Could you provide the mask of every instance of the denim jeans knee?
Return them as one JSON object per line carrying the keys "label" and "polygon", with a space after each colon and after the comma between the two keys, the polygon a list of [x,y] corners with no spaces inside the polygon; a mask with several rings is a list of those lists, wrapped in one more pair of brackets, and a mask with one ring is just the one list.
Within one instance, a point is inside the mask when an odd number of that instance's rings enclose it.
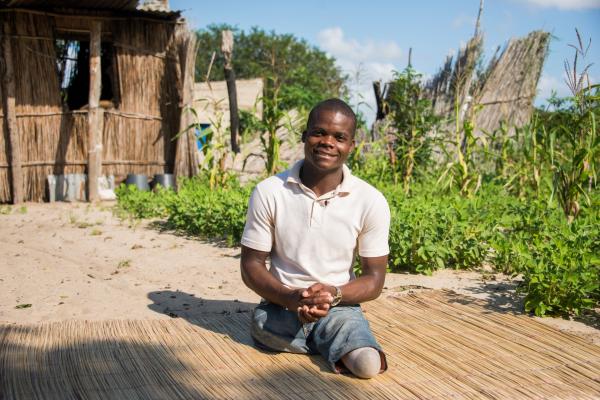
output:
{"label": "denim jeans knee", "polygon": [[269,350],[305,354],[320,353],[328,362],[333,371],[337,373],[336,363],[346,354],[353,350],[363,347],[372,347],[376,349],[384,356],[381,348],[370,331],[369,325],[363,314],[359,305],[351,306],[338,306],[331,309],[327,316],[314,323],[308,324],[302,324],[299,320],[297,314],[275,304],[263,302],[254,310],[251,327],[251,334],[258,346]]}
{"label": "denim jeans knee", "polygon": [[254,309],[251,325],[251,335],[258,345],[268,350],[305,354],[311,352],[307,344],[307,335],[296,313],[289,311],[278,305],[270,303],[263,302]]}
{"label": "denim jeans knee", "polygon": [[377,342],[371,331],[368,323],[359,305],[351,306],[339,306],[332,308],[327,316],[316,322],[310,338],[312,343],[316,349],[328,362],[333,370],[337,372],[336,364],[343,356],[353,350],[363,347],[370,347],[374,348],[383,354],[381,347]]}

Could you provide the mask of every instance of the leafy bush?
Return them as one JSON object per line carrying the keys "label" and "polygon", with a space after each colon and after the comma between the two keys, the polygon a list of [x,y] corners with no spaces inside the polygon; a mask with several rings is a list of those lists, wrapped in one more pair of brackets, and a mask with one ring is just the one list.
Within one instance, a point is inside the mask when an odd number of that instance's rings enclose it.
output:
{"label": "leafy bush", "polygon": [[241,239],[245,222],[247,206],[251,191],[251,186],[240,187],[236,180],[233,186],[211,189],[201,177],[181,181],[179,188],[178,196],[167,205],[168,217],[167,222],[172,227],[192,235],[198,235],[205,238],[225,239],[230,246],[238,244]]}
{"label": "leafy bush", "polygon": [[432,181],[415,186],[413,196],[406,196],[399,188],[389,187],[381,188],[388,199],[392,212],[392,224],[390,234],[390,244],[391,248],[390,259],[392,270],[409,270],[428,274],[439,268],[478,268],[482,263],[491,261],[493,251],[491,244],[497,233],[497,229],[504,224],[512,224],[509,209],[512,204],[518,203],[518,199],[510,197],[500,185],[488,185],[476,196],[469,198],[462,197],[458,191],[440,194]]}
{"label": "leafy bush", "polygon": [[[512,195],[499,183],[488,183],[474,196],[465,199],[459,191],[440,193],[433,181],[414,184],[411,195],[406,194],[401,185],[378,185],[390,204],[392,216],[390,235],[390,258],[389,267],[391,271],[411,271],[429,274],[438,269],[445,268],[469,269],[487,263],[504,272],[522,276],[523,282],[521,289],[526,293],[525,309],[539,315],[565,313],[580,313],[583,309],[593,307],[600,298],[600,210],[600,195],[594,194],[591,206],[582,208],[577,220],[569,224],[556,203],[539,200],[521,199]],[[243,231],[248,201],[253,185],[241,186],[236,178],[230,178],[224,185],[211,189],[208,175],[180,180],[178,193],[162,190],[155,192],[141,192],[133,187],[122,186],[118,190],[119,209],[136,218],[163,217],[171,228],[205,238],[224,240],[230,245],[238,245]]]}
{"label": "leafy bush", "polygon": [[492,244],[495,251],[494,265],[507,271],[523,274],[524,280],[521,290],[526,293],[525,302],[525,311],[531,311],[540,316],[547,314],[572,313],[579,314],[583,309],[594,307],[600,298],[600,243],[600,230],[598,204],[597,198],[595,204],[583,210],[580,218],[569,224],[558,207],[549,208],[539,201],[513,208],[511,215],[513,223],[497,234]]}
{"label": "leafy bush", "polygon": [[160,187],[154,192],[138,190],[135,185],[128,185],[122,184],[115,190],[118,202],[117,209],[117,213],[123,215],[127,215],[134,218],[146,218],[167,217],[167,206],[176,196],[175,192]]}

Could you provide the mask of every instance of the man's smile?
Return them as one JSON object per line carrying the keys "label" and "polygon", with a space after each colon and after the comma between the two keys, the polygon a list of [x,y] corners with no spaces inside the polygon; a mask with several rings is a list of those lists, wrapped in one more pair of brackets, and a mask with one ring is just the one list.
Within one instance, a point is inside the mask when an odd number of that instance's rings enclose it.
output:
{"label": "man's smile", "polygon": [[315,149],[313,153],[318,157],[327,158],[335,158],[339,155],[335,154],[329,153],[322,150],[316,149]]}

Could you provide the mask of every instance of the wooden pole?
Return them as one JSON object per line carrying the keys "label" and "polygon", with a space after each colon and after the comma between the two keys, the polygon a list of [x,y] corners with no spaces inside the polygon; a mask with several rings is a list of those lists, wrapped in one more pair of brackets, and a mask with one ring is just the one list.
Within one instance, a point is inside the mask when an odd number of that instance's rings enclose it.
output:
{"label": "wooden pole", "polygon": [[231,144],[232,151],[235,153],[240,153],[239,142],[239,121],[235,75],[232,63],[232,56],[234,43],[232,30],[224,30],[222,33],[222,42],[221,49],[225,58],[224,73],[227,85],[229,102],[230,118]]}
{"label": "wooden pole", "polygon": [[3,25],[4,33],[2,40],[4,64],[4,72],[2,80],[2,97],[4,116],[4,123],[5,137],[9,137],[10,149],[11,177],[12,200],[15,205],[23,202],[23,180],[19,134],[16,121],[15,87],[12,48],[10,36],[10,25],[5,21]]}
{"label": "wooden pole", "polygon": [[199,174],[199,168],[198,153],[196,145],[195,134],[191,127],[195,122],[189,108],[193,105],[194,64],[196,58],[197,46],[195,34],[189,31],[182,26],[176,33],[177,52],[176,53],[179,82],[181,86],[180,111],[180,131],[178,135],[175,153],[175,162],[173,170],[176,180],[181,176],[193,176]]}
{"label": "wooden pole", "polygon": [[102,134],[101,129],[102,123],[101,119],[103,115],[99,107],[99,103],[101,91],[101,31],[102,25],[101,21],[92,21],[90,35],[89,60],[90,60],[89,67],[90,74],[88,106],[89,111],[88,118],[88,201],[93,202],[99,200],[98,191],[98,179],[101,173],[102,141]]}
{"label": "wooden pole", "polygon": [[377,111],[376,116],[376,120],[381,120],[385,118],[385,114],[383,104],[384,104],[384,100],[383,95],[381,89],[381,82],[379,81],[374,81],[373,84],[374,93],[376,101]]}

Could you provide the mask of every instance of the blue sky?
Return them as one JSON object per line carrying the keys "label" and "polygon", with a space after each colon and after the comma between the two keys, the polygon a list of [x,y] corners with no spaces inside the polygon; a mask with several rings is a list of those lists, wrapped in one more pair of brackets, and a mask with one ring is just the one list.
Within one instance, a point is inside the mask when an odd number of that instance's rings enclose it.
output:
{"label": "blue sky", "polygon": [[[360,1],[348,0],[258,1],[230,0],[226,2],[202,2],[187,0],[170,0],[170,8],[181,10],[194,30],[214,23],[229,23],[245,30],[255,26],[280,33],[290,33],[309,42],[336,58],[341,68],[352,77],[350,86],[356,96],[360,95],[369,104],[373,104],[371,84],[373,80],[390,79],[393,70],[401,70],[406,66],[409,48],[413,48],[412,62],[414,67],[427,77],[437,72],[448,52],[455,51],[472,36],[480,0],[464,0],[444,1],[426,0],[409,2],[380,0]],[[538,89],[537,104],[542,104],[553,88],[561,95],[568,94],[564,79],[564,59],[572,60],[573,50],[567,45],[576,42],[575,28],[578,28],[583,37],[593,39],[586,62],[595,64],[590,68],[590,77],[594,83],[600,82],[600,0],[485,0],[481,26],[485,35],[485,53],[489,58],[498,45],[503,45],[509,38],[523,36],[534,30],[541,29],[551,33],[553,38]],[[371,114],[364,105],[362,111]]]}

